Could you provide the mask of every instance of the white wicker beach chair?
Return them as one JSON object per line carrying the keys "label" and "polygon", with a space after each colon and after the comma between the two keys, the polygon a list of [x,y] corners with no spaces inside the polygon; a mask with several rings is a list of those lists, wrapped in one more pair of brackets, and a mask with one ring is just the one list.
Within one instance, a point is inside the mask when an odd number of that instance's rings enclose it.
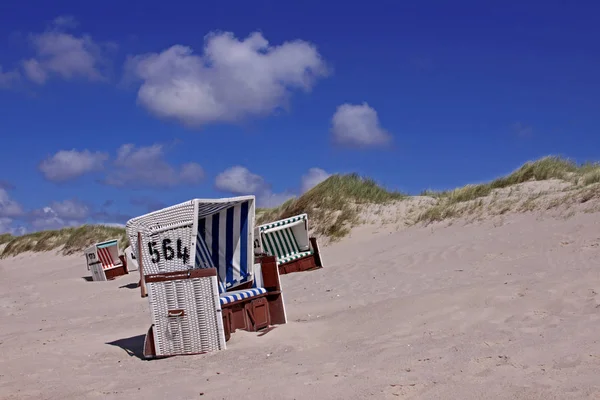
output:
{"label": "white wicker beach chair", "polygon": [[93,281],[105,281],[113,279],[118,276],[124,275],[128,273],[127,264],[119,255],[119,239],[113,239],[108,241],[97,243],[91,246],[84,251],[86,259],[88,271],[91,271]]}
{"label": "white wicker beach chair", "polygon": [[294,272],[308,270],[323,266],[321,255],[316,237],[309,237],[308,228],[308,218],[307,214],[303,214],[261,225],[255,228],[255,233],[254,250],[256,254],[264,253],[276,256],[280,274],[284,274]]}
{"label": "white wicker beach chair", "polygon": [[[264,271],[256,267],[252,249],[255,206],[254,195],[220,199],[196,199],[144,215],[128,221],[126,226],[144,283],[147,287],[153,325],[147,335],[145,353],[148,357],[202,353],[226,348],[225,343],[231,331],[240,328],[252,330],[265,328],[264,323],[260,323],[261,312],[267,312],[270,321],[278,324],[286,322],[284,305],[276,266],[276,276],[268,272],[263,280]],[[254,281],[254,269],[260,270],[260,280]],[[269,304],[273,304],[274,318],[270,318]],[[258,281],[267,281],[269,285],[257,286]],[[240,306],[244,308],[245,313],[239,311]],[[255,313],[260,318],[257,324]]]}

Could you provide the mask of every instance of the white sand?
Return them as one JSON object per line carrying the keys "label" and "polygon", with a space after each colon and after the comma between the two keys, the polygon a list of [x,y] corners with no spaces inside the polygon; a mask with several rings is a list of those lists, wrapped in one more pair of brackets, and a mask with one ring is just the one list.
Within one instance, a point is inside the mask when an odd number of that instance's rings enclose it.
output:
{"label": "white sand", "polygon": [[138,351],[150,322],[147,300],[140,298],[139,290],[122,286],[137,282],[137,273],[109,282],[86,282],[82,277],[87,275],[84,257],[61,257],[51,254],[29,254],[0,261],[0,399],[199,399],[409,399],[600,399],[600,213],[579,213],[566,220],[530,214],[505,215],[501,224],[491,221],[466,225],[457,222],[448,227],[409,228],[396,232],[356,231],[350,239],[323,249],[326,269],[282,276],[289,323],[264,334],[236,331],[224,352],[144,361],[109,342],[120,341]]}

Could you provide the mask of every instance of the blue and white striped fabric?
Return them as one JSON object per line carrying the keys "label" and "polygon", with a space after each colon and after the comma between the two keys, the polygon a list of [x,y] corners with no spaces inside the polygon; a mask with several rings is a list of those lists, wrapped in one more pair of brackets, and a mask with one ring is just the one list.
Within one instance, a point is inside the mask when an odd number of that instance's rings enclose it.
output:
{"label": "blue and white striped fabric", "polygon": [[228,292],[220,295],[220,301],[221,305],[229,304],[230,303],[244,299],[247,299],[253,297],[258,296],[267,292],[266,288],[253,288],[249,289]]}
{"label": "blue and white striped fabric", "polygon": [[221,293],[228,289],[248,281],[252,280],[253,250],[250,236],[251,232],[251,200],[223,203],[199,203],[198,222],[198,234],[196,248],[196,267],[208,267],[216,268],[218,272],[219,288]]}
{"label": "blue and white striped fabric", "polygon": [[[214,268],[214,265],[211,254],[206,243],[202,237],[199,234],[197,238],[196,249],[196,266],[200,268]],[[226,291],[225,285],[219,275],[217,275],[218,289],[220,294]]]}

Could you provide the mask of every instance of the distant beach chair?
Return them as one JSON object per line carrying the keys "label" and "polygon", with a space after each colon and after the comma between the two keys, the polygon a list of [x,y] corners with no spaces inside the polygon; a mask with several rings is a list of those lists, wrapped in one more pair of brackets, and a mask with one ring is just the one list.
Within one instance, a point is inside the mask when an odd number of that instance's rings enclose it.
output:
{"label": "distant beach chair", "polygon": [[135,255],[133,252],[132,246],[128,246],[124,251],[125,259],[126,259],[127,267],[128,271],[134,271],[138,270],[138,265],[136,257],[135,259]]}
{"label": "distant beach chair", "polygon": [[148,358],[187,354],[196,354],[226,349],[225,343],[236,329],[254,331],[266,328],[273,324],[282,324],[287,322],[277,266],[274,257],[255,257],[252,250],[255,207],[254,195],[220,199],[196,199],[134,218],[126,223],[128,235],[148,292],[152,323],[145,340],[144,354]]}
{"label": "distant beach chair", "polygon": [[125,258],[119,254],[119,239],[113,239],[108,241],[97,243],[91,246],[84,251],[87,263],[87,268],[92,274],[92,281],[107,281],[123,275],[128,274],[127,263]]}
{"label": "distant beach chair", "polygon": [[306,213],[288,218],[264,224],[256,227],[255,232],[254,250],[256,254],[260,254],[265,253],[276,257],[280,275],[294,272],[305,271],[323,267],[322,258],[316,237],[309,237],[308,228],[308,217]]}

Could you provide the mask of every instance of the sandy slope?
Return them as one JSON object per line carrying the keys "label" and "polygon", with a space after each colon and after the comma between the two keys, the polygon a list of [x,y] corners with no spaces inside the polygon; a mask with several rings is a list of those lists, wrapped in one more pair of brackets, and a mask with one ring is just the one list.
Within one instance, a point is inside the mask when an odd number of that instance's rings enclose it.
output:
{"label": "sandy slope", "polygon": [[324,249],[326,269],[282,277],[289,322],[264,335],[237,331],[225,351],[201,356],[178,357],[157,361],[143,361],[112,342],[137,351],[150,321],[147,300],[125,285],[138,281],[135,274],[110,282],[85,282],[84,258],[30,254],[0,261],[0,399],[79,399],[83,398],[124,399],[231,399],[252,398],[275,399],[409,399],[600,399],[600,213],[579,213],[567,219],[543,217],[533,213],[504,216],[502,224],[489,221],[432,228],[410,228],[395,232],[356,231],[349,239]]}

